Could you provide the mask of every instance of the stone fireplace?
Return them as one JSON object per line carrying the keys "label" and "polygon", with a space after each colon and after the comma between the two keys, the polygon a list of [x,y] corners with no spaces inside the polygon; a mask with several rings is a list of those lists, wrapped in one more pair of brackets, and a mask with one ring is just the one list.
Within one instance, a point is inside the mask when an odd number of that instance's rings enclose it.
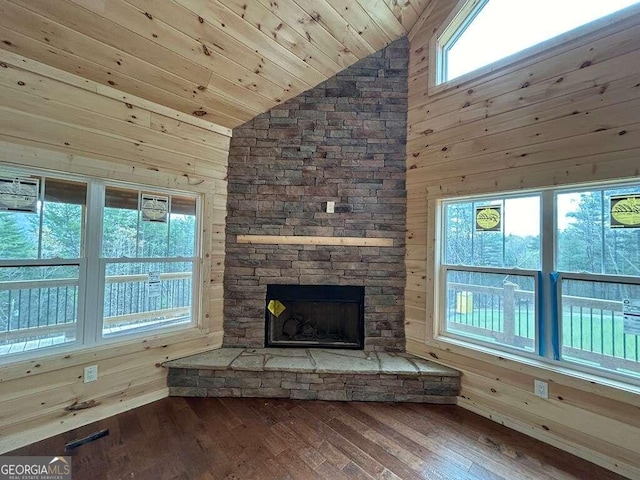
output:
{"label": "stone fireplace", "polygon": [[167,363],[169,393],[173,396],[287,398],[303,400],[456,403],[460,387],[459,373],[405,353],[404,317],[405,256],[410,260],[416,253],[405,250],[406,220],[406,157],[408,41],[400,39],[314,88],[234,129],[230,145],[225,253],[223,348]]}
{"label": "stone fireplace", "polygon": [[[353,65],[327,81],[234,129],[229,155],[224,292],[224,346],[258,348],[273,344],[268,334],[265,311],[270,286],[285,285],[358,287],[364,291],[362,326],[364,338],[351,342],[371,351],[403,351],[405,347],[404,318],[406,199],[406,146],[408,41],[401,39]],[[318,334],[305,318],[311,312],[302,310],[299,317],[275,328],[294,337]],[[384,239],[386,244],[359,245],[323,243],[323,239],[346,239],[351,238]],[[278,242],[278,236],[290,238],[301,236],[314,238],[312,243]],[[255,237],[270,236],[271,242],[241,242],[239,236]],[[327,213],[327,202],[335,202],[334,213]]]}
{"label": "stone fireplace", "polygon": [[364,345],[364,287],[323,285],[268,285],[265,309],[266,326],[265,337],[267,347],[312,347],[362,349]]}

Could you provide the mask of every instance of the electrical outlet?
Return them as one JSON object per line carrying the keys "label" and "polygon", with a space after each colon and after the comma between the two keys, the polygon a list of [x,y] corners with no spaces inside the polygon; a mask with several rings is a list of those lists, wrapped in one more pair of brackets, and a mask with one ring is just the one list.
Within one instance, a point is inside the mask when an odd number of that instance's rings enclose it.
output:
{"label": "electrical outlet", "polygon": [[335,202],[333,201],[328,201],[326,207],[326,212],[329,213],[334,213],[335,209]]}
{"label": "electrical outlet", "polygon": [[98,378],[98,367],[99,366],[95,365],[93,366],[85,367],[84,370],[84,383],[95,382]]}
{"label": "electrical outlet", "polygon": [[538,396],[545,399],[548,399],[548,383],[540,380],[534,380],[534,393]]}

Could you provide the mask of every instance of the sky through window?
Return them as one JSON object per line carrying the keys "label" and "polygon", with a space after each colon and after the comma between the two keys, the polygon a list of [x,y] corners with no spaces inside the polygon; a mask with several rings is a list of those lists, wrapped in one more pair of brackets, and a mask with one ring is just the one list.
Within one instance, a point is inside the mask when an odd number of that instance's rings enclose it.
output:
{"label": "sky through window", "polygon": [[526,0],[489,0],[457,41],[447,49],[447,69],[444,80],[451,80],[532,46],[627,7],[639,3],[638,0],[537,0],[533,2]]}

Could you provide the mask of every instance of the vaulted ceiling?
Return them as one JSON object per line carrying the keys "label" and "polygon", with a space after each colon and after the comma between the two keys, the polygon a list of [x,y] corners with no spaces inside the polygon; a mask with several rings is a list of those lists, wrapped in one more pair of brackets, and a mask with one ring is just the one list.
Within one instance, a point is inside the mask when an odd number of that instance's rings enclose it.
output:
{"label": "vaulted ceiling", "polygon": [[23,56],[129,93],[231,128],[312,87],[409,32],[416,22],[423,22],[438,0],[0,0],[0,47]]}

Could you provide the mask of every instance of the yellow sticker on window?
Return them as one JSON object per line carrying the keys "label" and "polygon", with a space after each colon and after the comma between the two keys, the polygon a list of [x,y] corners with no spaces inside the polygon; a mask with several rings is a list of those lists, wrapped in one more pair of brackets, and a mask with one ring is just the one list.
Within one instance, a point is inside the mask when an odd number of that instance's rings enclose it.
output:
{"label": "yellow sticker on window", "polygon": [[610,226],[614,228],[636,228],[640,227],[640,195],[622,195],[618,196],[612,196],[610,200],[610,211],[611,217]]}
{"label": "yellow sticker on window", "polygon": [[286,308],[280,301],[276,300],[271,300],[268,304],[267,308],[276,318],[279,317]]}
{"label": "yellow sticker on window", "polygon": [[489,206],[476,207],[476,224],[475,231],[501,231],[501,206],[491,205]]}

